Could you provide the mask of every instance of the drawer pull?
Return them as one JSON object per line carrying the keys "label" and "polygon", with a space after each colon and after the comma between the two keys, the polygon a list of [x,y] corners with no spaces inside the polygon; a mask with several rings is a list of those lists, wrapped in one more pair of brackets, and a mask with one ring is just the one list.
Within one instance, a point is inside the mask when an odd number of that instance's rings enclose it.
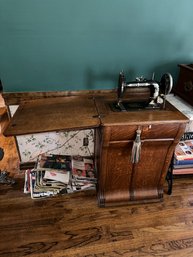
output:
{"label": "drawer pull", "polygon": [[139,127],[136,131],[136,137],[134,142],[133,143],[132,151],[131,156],[131,162],[134,163],[138,163],[140,159],[141,149],[141,140],[140,135],[141,137],[141,131]]}

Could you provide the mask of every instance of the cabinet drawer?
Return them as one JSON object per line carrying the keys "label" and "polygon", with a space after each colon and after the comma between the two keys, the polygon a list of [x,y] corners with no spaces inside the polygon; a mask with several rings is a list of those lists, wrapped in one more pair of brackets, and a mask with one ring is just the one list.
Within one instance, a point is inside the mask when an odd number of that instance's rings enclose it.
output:
{"label": "cabinet drawer", "polygon": [[141,139],[149,139],[168,138],[175,138],[177,134],[179,128],[179,124],[178,123],[175,123],[171,124],[158,124],[142,125],[137,126],[139,125],[124,126],[126,125],[120,126],[111,126],[110,130],[105,127],[104,129],[104,133],[110,133],[109,138],[110,136],[110,141],[130,140],[134,140],[136,136],[136,130],[137,130],[139,126],[142,132],[141,135]]}

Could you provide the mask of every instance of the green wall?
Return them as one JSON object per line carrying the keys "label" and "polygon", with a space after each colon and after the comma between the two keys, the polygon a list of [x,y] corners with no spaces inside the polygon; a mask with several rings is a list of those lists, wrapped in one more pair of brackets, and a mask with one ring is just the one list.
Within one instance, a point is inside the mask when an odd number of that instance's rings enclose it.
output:
{"label": "green wall", "polygon": [[116,88],[119,71],[124,70],[128,81],[133,79],[137,76],[141,75],[150,79],[153,71],[156,75],[156,79],[159,80],[163,72],[170,72],[176,81],[179,70],[178,63],[192,63],[193,57],[193,0],[67,0],[0,0],[0,76],[5,92],[22,91],[41,91],[64,90],[95,89]]}

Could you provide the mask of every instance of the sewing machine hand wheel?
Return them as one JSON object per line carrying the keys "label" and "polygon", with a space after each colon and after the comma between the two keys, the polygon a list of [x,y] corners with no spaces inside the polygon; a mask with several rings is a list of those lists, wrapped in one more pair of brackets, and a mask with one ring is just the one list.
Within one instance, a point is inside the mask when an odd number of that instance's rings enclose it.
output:
{"label": "sewing machine hand wheel", "polygon": [[170,93],[172,89],[173,85],[173,79],[170,73],[166,73],[161,77],[160,86],[160,93],[166,95]]}

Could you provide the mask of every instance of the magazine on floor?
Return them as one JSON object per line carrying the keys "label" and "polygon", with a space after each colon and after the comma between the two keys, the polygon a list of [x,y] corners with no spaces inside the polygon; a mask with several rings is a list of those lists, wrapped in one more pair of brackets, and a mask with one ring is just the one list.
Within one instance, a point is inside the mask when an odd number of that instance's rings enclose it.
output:
{"label": "magazine on floor", "polygon": [[25,174],[24,193],[30,193],[32,199],[54,196],[60,194],[72,193],[85,190],[91,190],[96,189],[96,182],[97,182],[95,169],[94,166],[94,161],[92,157],[75,156],[61,155],[51,155],[53,154],[45,155],[45,154],[39,156],[36,164],[34,169],[26,169]]}
{"label": "magazine on floor", "polygon": [[71,165],[72,161],[72,157],[68,155],[64,155],[46,154],[43,154],[39,155],[36,166],[37,169],[56,169],[60,170],[71,171],[72,167]]}
{"label": "magazine on floor", "polygon": [[52,196],[60,193],[66,193],[67,191],[67,187],[69,182],[68,180],[68,183],[63,183],[59,181],[45,178],[45,174],[46,172],[45,170],[33,169],[32,170],[28,170],[25,172],[25,176],[24,193],[31,193],[31,198],[36,198]]}
{"label": "magazine on floor", "polygon": [[79,180],[85,180],[96,181],[96,177],[94,165],[94,160],[90,157],[73,156],[72,159],[72,175],[74,179]]}

